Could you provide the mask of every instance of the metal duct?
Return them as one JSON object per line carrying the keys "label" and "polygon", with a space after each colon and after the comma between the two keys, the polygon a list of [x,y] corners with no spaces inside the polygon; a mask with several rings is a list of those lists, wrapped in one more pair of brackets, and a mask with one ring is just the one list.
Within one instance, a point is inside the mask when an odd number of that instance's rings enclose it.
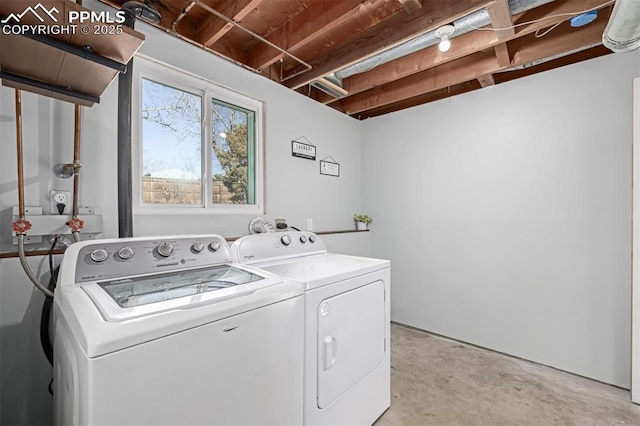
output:
{"label": "metal duct", "polygon": [[[340,81],[345,78],[353,75],[368,71],[380,65],[426,48],[439,43],[440,39],[435,36],[435,29],[408,41],[355,64],[333,73]],[[484,8],[461,18],[453,22],[455,29],[452,38],[465,34],[477,28],[481,28],[492,23],[486,8]],[[511,0],[508,2],[512,15],[518,14],[550,2],[551,0]]]}
{"label": "metal duct", "polygon": [[615,5],[606,28],[603,35],[603,42],[604,46],[616,53],[628,52],[640,48],[640,3],[636,0],[618,0]]}

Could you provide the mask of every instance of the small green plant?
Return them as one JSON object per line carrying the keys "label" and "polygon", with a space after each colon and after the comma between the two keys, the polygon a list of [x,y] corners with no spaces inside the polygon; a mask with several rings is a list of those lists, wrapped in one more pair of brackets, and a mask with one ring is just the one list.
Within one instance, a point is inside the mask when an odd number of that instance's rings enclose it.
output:
{"label": "small green plant", "polygon": [[355,214],[354,216],[354,220],[357,222],[367,223],[365,224],[371,223],[373,219],[369,216],[364,214]]}

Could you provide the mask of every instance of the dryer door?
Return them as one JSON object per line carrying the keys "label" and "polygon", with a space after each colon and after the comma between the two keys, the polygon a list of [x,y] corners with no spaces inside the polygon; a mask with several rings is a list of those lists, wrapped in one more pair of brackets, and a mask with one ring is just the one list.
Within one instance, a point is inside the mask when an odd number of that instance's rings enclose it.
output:
{"label": "dryer door", "polygon": [[318,377],[317,404],[320,409],[327,407],[383,362],[386,349],[384,320],[385,316],[384,285],[383,281],[376,281],[369,284],[323,300],[318,306],[317,316],[318,320],[318,362],[317,373]]}

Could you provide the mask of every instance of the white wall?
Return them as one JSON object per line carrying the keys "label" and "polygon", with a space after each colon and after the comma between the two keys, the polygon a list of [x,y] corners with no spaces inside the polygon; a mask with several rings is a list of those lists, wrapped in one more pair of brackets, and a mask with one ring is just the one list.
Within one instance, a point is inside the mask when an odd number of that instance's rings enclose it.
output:
{"label": "white wall", "polygon": [[392,260],[392,320],[629,388],[630,336],[632,79],[640,74],[640,51],[629,54],[610,55],[363,122],[363,210],[376,220],[370,243],[371,255]]}
{"label": "white wall", "polygon": [[[266,212],[266,219],[285,218],[292,225],[305,229],[307,218],[312,218],[315,231],[353,229],[353,214],[361,210],[360,122],[287,89],[265,78],[238,67],[142,23],[135,28],[147,35],[141,53],[196,74],[231,89],[265,102]],[[10,425],[48,424],[51,416],[51,404],[46,390],[51,374],[41,350],[38,335],[40,313],[43,297],[35,291],[15,259],[0,260],[0,334],[1,342],[0,389],[0,423]],[[23,92],[26,199],[26,206],[42,206],[49,212],[49,189],[71,190],[72,181],[55,178],[51,171],[54,164],[73,160],[73,105]],[[81,159],[82,165],[80,205],[96,207],[103,215],[104,237],[118,237],[117,199],[117,80],[105,92],[99,105],[83,109]],[[0,139],[2,143],[0,162],[0,251],[16,251],[11,244],[11,207],[17,205],[14,94],[12,89],[1,87],[0,92]],[[251,215],[162,216],[134,216],[134,235],[148,235],[215,232],[227,236],[245,235]],[[316,146],[318,160],[330,155],[341,164],[341,178],[320,175],[318,162],[291,157],[291,140],[305,135]],[[344,247],[351,252],[363,252],[367,247],[361,234],[354,234],[353,240],[347,235],[336,238],[338,248]],[[29,260],[44,281],[48,275],[45,257],[36,257]],[[107,7],[93,0],[85,0],[84,6],[101,10]]]}

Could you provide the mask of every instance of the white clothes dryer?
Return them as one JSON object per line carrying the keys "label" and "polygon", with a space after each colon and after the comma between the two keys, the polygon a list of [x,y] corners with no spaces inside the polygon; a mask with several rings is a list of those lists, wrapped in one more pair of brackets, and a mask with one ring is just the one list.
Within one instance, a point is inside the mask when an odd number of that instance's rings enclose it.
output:
{"label": "white clothes dryer", "polygon": [[54,423],[58,425],[297,425],[302,424],[303,358],[303,293],[300,287],[267,272],[232,262],[228,244],[218,235],[203,235],[100,240],[77,243],[68,248],[63,259],[54,300]]}
{"label": "white clothes dryer", "polygon": [[320,237],[310,232],[287,232],[249,235],[236,240],[231,247],[234,260],[280,276],[291,282],[298,282],[305,292],[304,399],[304,425],[371,425],[390,406],[390,318],[389,314],[390,264],[388,260],[376,259],[329,253]]}

